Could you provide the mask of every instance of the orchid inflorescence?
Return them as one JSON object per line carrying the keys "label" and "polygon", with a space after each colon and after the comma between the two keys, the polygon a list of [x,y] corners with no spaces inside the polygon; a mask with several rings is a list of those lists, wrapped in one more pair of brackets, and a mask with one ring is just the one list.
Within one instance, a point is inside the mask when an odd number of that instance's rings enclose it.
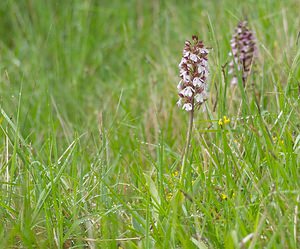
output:
{"label": "orchid inflorescence", "polygon": [[181,61],[179,65],[180,73],[181,80],[177,86],[180,99],[176,104],[186,111],[192,111],[197,106],[201,105],[207,98],[207,80],[209,72],[208,69],[208,61],[207,57],[208,53],[208,49],[204,45],[202,41],[199,41],[198,37],[194,35],[192,38],[192,44],[190,41],[186,41],[183,51],[183,55]]}
{"label": "orchid inflorescence", "polygon": [[232,59],[229,64],[230,69],[228,73],[233,75],[231,82],[232,85],[236,85],[238,83],[238,79],[234,69],[236,67],[238,71],[242,71],[242,79],[244,87],[250,71],[253,61],[253,59],[257,52],[256,41],[255,37],[253,32],[248,28],[247,21],[240,21],[234,33],[230,42],[231,48],[232,51],[228,54],[232,57]]}

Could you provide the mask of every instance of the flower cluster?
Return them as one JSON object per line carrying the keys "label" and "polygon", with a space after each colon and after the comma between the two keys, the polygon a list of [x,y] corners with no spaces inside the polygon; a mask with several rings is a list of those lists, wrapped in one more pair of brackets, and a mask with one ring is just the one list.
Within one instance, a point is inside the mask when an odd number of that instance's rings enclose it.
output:
{"label": "flower cluster", "polygon": [[246,21],[241,21],[238,25],[232,38],[230,42],[232,52],[229,53],[230,56],[233,57],[229,65],[230,69],[229,70],[229,74],[233,74],[233,77],[231,81],[231,85],[236,85],[238,81],[236,75],[234,72],[235,65],[237,67],[238,71],[242,71],[242,75],[243,85],[245,86],[246,81],[250,71],[254,56],[256,56],[257,50],[256,44],[256,40],[254,34],[248,27]]}
{"label": "flower cluster", "polygon": [[183,55],[179,67],[181,80],[177,86],[180,99],[176,104],[186,111],[192,111],[196,105],[201,105],[207,98],[207,80],[209,72],[208,69],[208,58],[207,60],[208,51],[205,47],[202,41],[199,41],[197,36],[192,36],[192,44],[190,41],[186,41],[183,51]]}

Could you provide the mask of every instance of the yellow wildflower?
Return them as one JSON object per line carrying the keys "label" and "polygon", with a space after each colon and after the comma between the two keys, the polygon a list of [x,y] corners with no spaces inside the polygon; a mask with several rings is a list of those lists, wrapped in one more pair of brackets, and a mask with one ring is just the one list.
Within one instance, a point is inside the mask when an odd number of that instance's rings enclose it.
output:
{"label": "yellow wildflower", "polygon": [[218,122],[219,126],[222,126],[223,124],[223,122],[221,118]]}
{"label": "yellow wildflower", "polygon": [[227,200],[227,198],[228,198],[226,194],[222,193],[221,196],[222,201],[223,200]]}
{"label": "yellow wildflower", "polygon": [[172,175],[174,176],[172,177],[177,177],[179,173],[177,172],[179,171],[175,171],[175,173],[174,171]]}
{"label": "yellow wildflower", "polygon": [[223,117],[224,123],[225,125],[229,123],[230,123],[230,119],[225,116]]}

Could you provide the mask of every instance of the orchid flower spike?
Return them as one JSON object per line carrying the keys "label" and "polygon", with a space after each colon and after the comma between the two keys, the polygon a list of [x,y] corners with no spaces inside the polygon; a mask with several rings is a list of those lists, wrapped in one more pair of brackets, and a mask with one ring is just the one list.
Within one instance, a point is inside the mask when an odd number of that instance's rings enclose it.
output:
{"label": "orchid flower spike", "polygon": [[235,85],[239,82],[235,71],[235,67],[238,71],[242,71],[242,75],[243,85],[245,86],[246,81],[250,73],[251,68],[253,61],[253,59],[257,56],[257,52],[256,39],[253,31],[248,28],[247,21],[241,21],[237,26],[230,42],[231,47],[231,51],[229,54],[232,58],[229,64],[229,71],[228,73],[234,75],[231,81],[231,85]]}
{"label": "orchid flower spike", "polygon": [[207,91],[207,81],[209,73],[208,66],[208,58],[207,58],[209,51],[204,45],[202,41],[199,41],[198,37],[194,35],[192,38],[192,42],[186,40],[181,61],[179,64],[179,70],[181,79],[177,87],[180,100],[177,102],[178,106],[187,111],[191,111],[194,110],[195,106],[200,105],[206,101],[208,96]]}

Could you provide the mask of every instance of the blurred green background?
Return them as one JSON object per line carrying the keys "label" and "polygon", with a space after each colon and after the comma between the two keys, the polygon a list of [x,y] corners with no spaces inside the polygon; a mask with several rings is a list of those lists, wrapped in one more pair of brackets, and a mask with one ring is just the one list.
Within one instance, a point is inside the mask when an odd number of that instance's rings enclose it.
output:
{"label": "blurred green background", "polygon": [[[262,57],[272,61],[272,65],[266,65],[266,71],[276,68],[281,72],[286,70],[297,48],[296,42],[300,24],[298,15],[299,1],[291,1],[154,1],[38,1],[30,0],[12,1],[4,0],[0,2],[1,20],[0,27],[1,45],[1,105],[12,114],[16,114],[18,95],[22,85],[22,99],[21,126],[26,134],[30,134],[33,127],[37,132],[47,121],[47,115],[43,115],[49,108],[50,101],[55,102],[64,120],[72,131],[85,132],[87,127],[95,127],[98,112],[103,112],[108,119],[113,116],[119,103],[118,115],[127,115],[126,122],[140,124],[152,110],[172,112],[176,102],[176,86],[178,79],[178,66],[184,41],[190,38],[192,34],[197,34],[208,46],[213,47],[211,66],[212,74],[228,61],[229,42],[234,28],[238,21],[246,18],[256,32]],[[178,110],[175,115],[181,115]],[[161,126],[165,125],[162,119]]]}

